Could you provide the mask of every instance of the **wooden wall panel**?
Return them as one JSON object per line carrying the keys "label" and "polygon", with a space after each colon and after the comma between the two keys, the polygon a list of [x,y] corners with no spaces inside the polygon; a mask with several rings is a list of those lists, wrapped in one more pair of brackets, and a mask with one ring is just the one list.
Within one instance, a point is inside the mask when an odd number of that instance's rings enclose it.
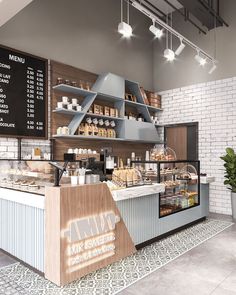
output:
{"label": "wooden wall panel", "polygon": [[[46,199],[45,203],[46,219],[45,277],[60,286],[66,284],[87,274],[121,259],[136,252],[135,246],[129,234],[114,200],[106,184],[101,183],[99,184],[76,186],[52,187],[46,187]],[[114,240],[102,243],[98,246],[90,243],[91,247],[89,251],[96,251],[101,245],[112,245],[115,247],[113,251],[109,251],[105,254],[112,252],[111,256],[105,258],[95,262],[86,256],[85,261],[77,261],[72,267],[69,262],[71,258],[80,256],[88,252],[84,246],[86,241],[93,239],[99,240],[105,234],[115,236]],[[116,216],[115,226],[111,228],[110,220],[103,219],[103,215],[110,212]],[[71,255],[68,252],[68,247],[76,247],[80,244],[78,252]],[[87,238],[83,236],[87,218],[91,218],[88,231],[86,232]],[[77,239],[72,241],[67,237],[72,235],[72,230]],[[95,222],[100,215],[102,219],[100,228],[99,221]],[[99,253],[94,258],[103,258],[103,254]],[[109,228],[106,232],[106,222],[109,222]],[[71,224],[75,225],[75,233],[72,229]],[[81,220],[83,220],[83,224],[77,225]],[[94,221],[96,225],[94,235]],[[86,261],[87,266],[83,265]],[[99,231],[103,232],[98,234]]]}
{"label": "wooden wall panel", "polygon": [[[61,78],[64,80],[68,80],[77,82],[77,85],[79,85],[79,81],[81,80],[85,82],[89,82],[93,84],[96,80],[98,76],[98,75],[82,70],[76,68],[72,66],[66,65],[55,61],[51,61],[51,85],[53,86],[57,84],[57,78]],[[55,90],[51,89],[52,96],[51,96],[51,135],[56,134],[56,131],[58,127],[64,126],[68,126],[68,125],[72,118],[72,116],[63,115],[59,114],[53,113],[52,112],[56,107],[58,101],[61,101],[61,97],[64,95],[70,98],[74,97],[73,95],[58,91],[53,91]]]}
{"label": "wooden wall panel", "polygon": [[186,160],[187,158],[187,127],[185,126],[177,126],[175,127],[167,127],[166,130],[166,138],[167,146],[173,149],[176,153],[177,159],[182,160]]}
{"label": "wooden wall panel", "polygon": [[54,157],[54,159],[59,160],[63,160],[63,154],[70,148],[77,148],[90,149],[95,150],[100,153],[101,148],[104,147],[112,147],[114,155],[119,157],[123,159],[126,163],[127,158],[131,158],[131,152],[135,152],[136,157],[137,156],[141,156],[141,157],[144,161],[145,157],[145,152],[146,150],[150,150],[153,146],[153,144],[134,143],[124,142],[114,142],[103,140],[105,141],[99,140],[85,140],[81,139],[77,140],[61,140],[57,139],[59,140],[55,140]]}

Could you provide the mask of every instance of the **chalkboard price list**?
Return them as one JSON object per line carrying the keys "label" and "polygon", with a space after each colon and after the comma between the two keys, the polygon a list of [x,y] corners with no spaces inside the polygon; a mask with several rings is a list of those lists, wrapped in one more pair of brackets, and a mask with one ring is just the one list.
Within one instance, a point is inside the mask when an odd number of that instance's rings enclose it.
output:
{"label": "chalkboard price list", "polygon": [[[26,103],[27,109],[27,118],[32,118],[32,120],[35,116],[35,103],[34,105],[35,99],[35,72],[33,68],[29,67],[27,69],[27,105]],[[35,129],[34,125],[34,121],[27,121],[27,129],[29,130],[33,130]]]}
{"label": "chalkboard price list", "polygon": [[46,127],[46,82],[46,61],[39,58],[12,50],[0,47],[0,135],[4,135],[28,137],[37,137],[41,138],[46,136],[45,125]]}

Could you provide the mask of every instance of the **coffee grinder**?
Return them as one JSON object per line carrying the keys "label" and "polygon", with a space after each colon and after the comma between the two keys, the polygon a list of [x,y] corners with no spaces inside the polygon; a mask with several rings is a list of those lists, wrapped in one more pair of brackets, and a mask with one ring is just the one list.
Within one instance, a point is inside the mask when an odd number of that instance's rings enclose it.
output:
{"label": "coffee grinder", "polygon": [[105,174],[107,179],[111,179],[112,178],[112,174],[114,169],[117,168],[117,163],[118,159],[117,157],[113,155],[113,152],[112,147],[104,147],[102,148],[101,149],[101,161],[105,162],[104,163],[104,174]]}

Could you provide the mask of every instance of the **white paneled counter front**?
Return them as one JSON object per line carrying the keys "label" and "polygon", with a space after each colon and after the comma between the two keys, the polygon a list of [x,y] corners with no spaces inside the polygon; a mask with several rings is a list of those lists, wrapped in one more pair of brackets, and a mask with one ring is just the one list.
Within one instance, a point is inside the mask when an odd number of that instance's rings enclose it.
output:
{"label": "white paneled counter front", "polygon": [[6,200],[28,206],[33,207],[40,209],[44,209],[45,197],[42,195],[32,193],[28,192],[16,191],[18,190],[4,188],[0,188],[0,198]]}
{"label": "white paneled counter front", "polygon": [[11,189],[0,188],[0,248],[42,272],[44,271],[44,240],[45,236],[44,204],[45,196],[31,193],[23,192]]}

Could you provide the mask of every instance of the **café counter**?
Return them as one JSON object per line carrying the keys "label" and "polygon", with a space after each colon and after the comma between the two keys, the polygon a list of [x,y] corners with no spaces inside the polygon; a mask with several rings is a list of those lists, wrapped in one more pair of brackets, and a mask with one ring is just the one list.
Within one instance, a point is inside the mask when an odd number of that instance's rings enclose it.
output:
{"label": "caf\u00e9 counter", "polygon": [[164,218],[159,218],[159,193],[164,190],[164,185],[158,184],[125,189],[111,192],[105,183],[77,186],[65,185],[58,187],[46,187],[45,196],[31,193],[22,192],[4,188],[0,188],[0,248],[10,254],[44,274],[46,278],[60,286],[64,285],[89,273],[121,259],[136,252],[137,247],[175,229],[207,216],[209,203],[209,183],[201,184],[201,201],[199,206],[187,210]]}

